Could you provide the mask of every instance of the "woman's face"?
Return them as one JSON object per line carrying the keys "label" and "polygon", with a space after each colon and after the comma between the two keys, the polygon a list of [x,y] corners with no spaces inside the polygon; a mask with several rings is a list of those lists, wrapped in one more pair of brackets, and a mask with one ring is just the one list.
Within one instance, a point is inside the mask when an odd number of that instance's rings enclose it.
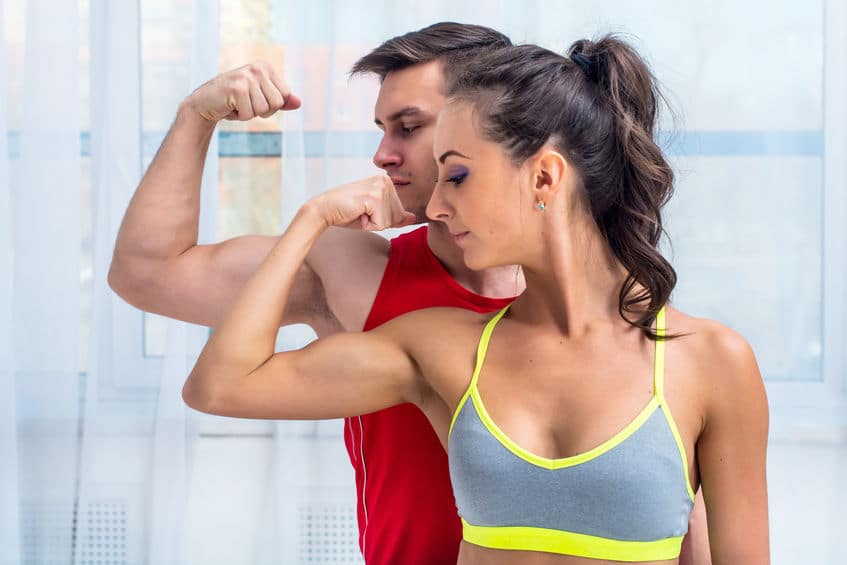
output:
{"label": "woman's face", "polygon": [[510,160],[501,146],[485,139],[480,134],[472,105],[460,102],[449,102],[440,113],[436,126],[434,140],[434,153],[438,174],[435,190],[427,208],[427,217],[445,223],[455,242],[464,251],[464,261],[469,268],[477,270],[495,266],[519,263],[529,241],[535,204],[531,186],[532,176],[528,166],[517,167]]}

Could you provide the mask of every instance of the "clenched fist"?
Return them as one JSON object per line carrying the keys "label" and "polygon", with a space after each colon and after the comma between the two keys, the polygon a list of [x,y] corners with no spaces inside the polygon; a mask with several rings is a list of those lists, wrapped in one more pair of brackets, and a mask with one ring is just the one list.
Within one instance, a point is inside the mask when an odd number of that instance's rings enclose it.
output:
{"label": "clenched fist", "polygon": [[415,215],[404,210],[391,179],[386,174],[380,174],[332,189],[314,198],[307,204],[315,210],[328,226],[336,226],[354,228],[370,231],[377,231],[393,227],[400,227],[410,225],[416,222]]}
{"label": "clenched fist", "polygon": [[280,110],[291,110],[299,108],[301,104],[300,99],[292,93],[286,83],[275,69],[268,62],[258,61],[218,75],[195,90],[187,99],[188,104],[209,122],[215,123],[223,119],[246,121],[256,117],[268,117]]}

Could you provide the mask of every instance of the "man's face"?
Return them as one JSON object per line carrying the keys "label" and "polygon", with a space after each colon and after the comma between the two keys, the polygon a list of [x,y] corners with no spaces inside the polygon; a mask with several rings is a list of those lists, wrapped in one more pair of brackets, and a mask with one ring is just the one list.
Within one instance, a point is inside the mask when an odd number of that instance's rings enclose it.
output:
{"label": "man's face", "polygon": [[382,83],[375,106],[375,122],[383,132],[383,137],[373,157],[374,165],[386,171],[393,181],[400,199],[406,210],[414,213],[420,223],[426,221],[425,210],[435,185],[437,171],[433,159],[433,142],[436,119],[445,102],[443,73],[440,61],[433,61],[416,65],[389,73]]}

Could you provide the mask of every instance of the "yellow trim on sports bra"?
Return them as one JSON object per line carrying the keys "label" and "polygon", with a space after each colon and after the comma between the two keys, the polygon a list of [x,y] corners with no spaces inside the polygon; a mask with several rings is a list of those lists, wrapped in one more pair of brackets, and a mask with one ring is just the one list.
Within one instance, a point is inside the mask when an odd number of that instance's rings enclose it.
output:
{"label": "yellow trim on sports bra", "polygon": [[581,464],[596,458],[609,451],[624,441],[639,429],[643,424],[653,413],[659,405],[657,398],[653,396],[648,403],[635,418],[620,431],[610,438],[588,451],[575,455],[562,458],[550,459],[536,455],[522,448],[505,434],[490,417],[479,395],[478,388],[474,385],[471,397],[481,420],[490,433],[497,438],[500,443],[515,455],[533,465],[551,470],[569,467]]}
{"label": "yellow trim on sports bra", "polygon": [[476,388],[476,383],[484,361],[491,334],[496,325],[509,309],[509,305],[507,305],[488,321],[484,328],[478,343],[475,366],[472,377],[466,390],[453,413],[450,426],[448,432],[448,446],[451,433],[458,415],[464,405],[471,394],[471,390]]}
{"label": "yellow trim on sports bra", "polygon": [[658,313],[656,319],[656,332],[660,339],[656,341],[654,365],[654,390],[667,420],[681,457],[686,489],[692,501],[696,498],[690,482],[687,457],[685,448],[675,420],[665,399],[664,394],[665,339],[666,331],[666,310],[664,306]]}
{"label": "yellow trim on sports bra", "polygon": [[652,541],[638,541],[616,540],[572,532],[535,527],[503,526],[489,527],[472,525],[462,518],[463,532],[463,540],[476,545],[495,549],[537,551],[559,554],[627,562],[638,562],[677,559],[680,554],[683,536],[674,537]]}

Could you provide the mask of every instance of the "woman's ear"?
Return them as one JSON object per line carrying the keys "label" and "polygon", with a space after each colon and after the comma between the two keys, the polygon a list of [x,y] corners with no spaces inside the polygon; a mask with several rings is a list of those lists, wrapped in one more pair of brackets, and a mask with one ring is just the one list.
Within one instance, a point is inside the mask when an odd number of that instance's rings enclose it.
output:
{"label": "woman's ear", "polygon": [[561,190],[568,190],[571,184],[572,170],[570,164],[559,151],[549,146],[544,146],[533,160],[533,172],[535,180],[535,189],[537,198],[541,200],[551,200]]}

